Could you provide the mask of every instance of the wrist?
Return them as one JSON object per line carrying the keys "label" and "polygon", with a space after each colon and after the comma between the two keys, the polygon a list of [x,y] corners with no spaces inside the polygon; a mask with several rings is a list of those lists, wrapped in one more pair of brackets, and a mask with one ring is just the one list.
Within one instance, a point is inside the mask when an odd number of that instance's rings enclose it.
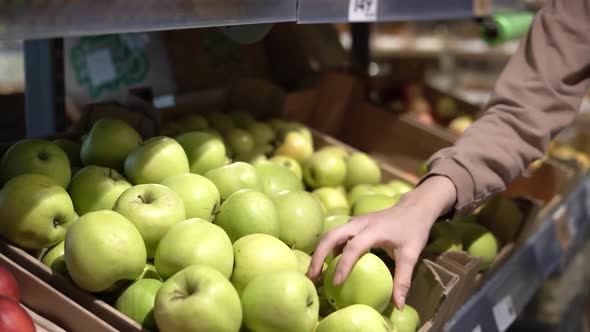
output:
{"label": "wrist", "polygon": [[407,194],[408,203],[419,207],[429,213],[433,223],[438,217],[439,217],[451,211],[456,203],[457,197],[456,187],[450,179],[444,176],[437,175],[433,175],[424,180],[421,184],[412,191]]}

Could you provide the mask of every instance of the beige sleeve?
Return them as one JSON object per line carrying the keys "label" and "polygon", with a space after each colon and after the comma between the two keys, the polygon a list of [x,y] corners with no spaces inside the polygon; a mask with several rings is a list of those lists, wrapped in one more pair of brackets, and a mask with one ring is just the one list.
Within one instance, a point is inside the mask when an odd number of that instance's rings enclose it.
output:
{"label": "beige sleeve", "polygon": [[471,211],[486,198],[505,189],[507,184],[524,171],[528,164],[544,155],[550,140],[561,130],[573,121],[589,85],[590,69],[590,1],[580,0],[550,0],[537,14],[529,32],[497,81],[491,98],[482,117],[473,124],[453,146],[439,151],[431,157],[428,172],[424,178],[434,175],[445,175],[456,185],[457,199],[454,212],[461,214]]}

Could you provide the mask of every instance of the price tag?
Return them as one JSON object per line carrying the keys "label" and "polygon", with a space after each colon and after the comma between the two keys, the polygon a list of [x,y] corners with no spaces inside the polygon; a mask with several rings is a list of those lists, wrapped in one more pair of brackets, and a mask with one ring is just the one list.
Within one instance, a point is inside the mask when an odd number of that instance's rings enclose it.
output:
{"label": "price tag", "polygon": [[110,50],[106,49],[100,49],[86,56],[86,65],[89,77],[92,85],[96,87],[101,85],[105,83],[113,81],[116,77],[116,70],[113,63],[112,56]]}
{"label": "price tag", "polygon": [[481,327],[482,326],[478,325],[471,331],[474,332],[483,332]]}
{"label": "price tag", "polygon": [[350,22],[369,22],[376,21],[377,18],[378,0],[349,0],[349,13],[348,17]]}
{"label": "price tag", "polygon": [[493,307],[493,312],[496,324],[500,332],[506,331],[510,325],[514,322],[517,317],[517,315],[513,305],[513,301],[511,296],[506,296]]}

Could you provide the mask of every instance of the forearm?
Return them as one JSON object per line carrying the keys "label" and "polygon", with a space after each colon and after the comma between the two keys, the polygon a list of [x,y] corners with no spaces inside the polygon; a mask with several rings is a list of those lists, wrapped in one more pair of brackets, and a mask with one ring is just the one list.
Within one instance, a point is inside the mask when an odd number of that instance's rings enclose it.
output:
{"label": "forearm", "polygon": [[440,151],[432,157],[427,178],[433,175],[444,175],[453,182],[457,191],[455,210],[460,213],[470,211],[490,195],[504,190],[507,184],[521,174],[530,162],[542,157],[551,139],[562,129],[572,122],[588,85],[590,50],[590,18],[587,1],[582,0],[551,0],[538,14],[529,33],[523,40],[517,52],[506,67],[498,81],[491,100],[484,115],[469,128],[454,146]]}

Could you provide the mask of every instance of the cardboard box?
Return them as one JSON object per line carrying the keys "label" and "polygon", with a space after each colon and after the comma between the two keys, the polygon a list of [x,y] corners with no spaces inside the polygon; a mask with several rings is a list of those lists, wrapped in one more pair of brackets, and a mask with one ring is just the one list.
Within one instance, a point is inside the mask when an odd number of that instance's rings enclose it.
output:
{"label": "cardboard box", "polygon": [[460,286],[459,284],[460,280],[459,276],[436,263],[425,259],[419,264],[415,270],[412,284],[407,297],[406,303],[415,308],[421,319],[421,326],[417,332],[440,331],[449,317],[449,313]]}
{"label": "cardboard box", "polygon": [[118,330],[105,322],[54,288],[37,276],[30,270],[17,263],[4,254],[5,250],[0,250],[0,266],[7,268],[15,277],[19,285],[21,293],[21,302],[30,313],[38,328],[51,332],[70,331],[105,332],[114,332]]}

